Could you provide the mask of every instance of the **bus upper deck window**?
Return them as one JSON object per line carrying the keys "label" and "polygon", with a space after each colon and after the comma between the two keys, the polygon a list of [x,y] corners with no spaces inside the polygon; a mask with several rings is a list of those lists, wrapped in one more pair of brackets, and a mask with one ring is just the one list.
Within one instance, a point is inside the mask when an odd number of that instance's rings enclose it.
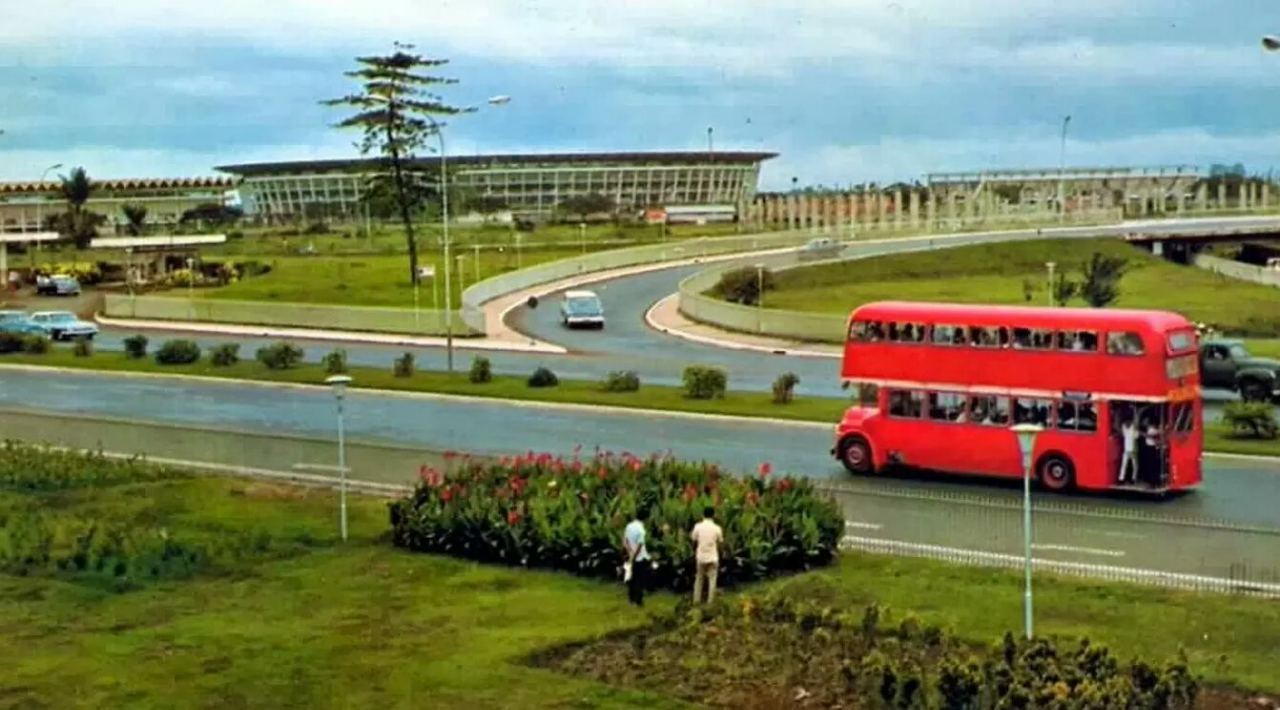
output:
{"label": "bus upper deck window", "polygon": [[1109,354],[1118,355],[1141,355],[1145,352],[1142,339],[1138,333],[1129,331],[1111,332],[1107,334],[1107,349]]}
{"label": "bus upper deck window", "polygon": [[857,342],[878,342],[884,340],[883,325],[877,321],[855,321],[851,326],[849,336],[849,340]]}
{"label": "bus upper deck window", "polygon": [[1041,329],[1023,328],[1013,328],[1013,345],[1014,349],[1031,350],[1047,350],[1053,348],[1053,331]]}
{"label": "bus upper deck window", "polygon": [[972,345],[976,347],[989,348],[999,348],[1007,345],[1008,339],[1007,329],[1003,328],[974,326],[969,328],[969,339]]}
{"label": "bus upper deck window", "polygon": [[1062,331],[1058,333],[1057,346],[1058,350],[1073,352],[1096,352],[1098,348],[1098,335],[1094,331]]}
{"label": "bus upper deck window", "polygon": [[966,328],[962,326],[940,325],[935,325],[932,329],[932,340],[935,344],[954,345],[964,345],[967,343]]}

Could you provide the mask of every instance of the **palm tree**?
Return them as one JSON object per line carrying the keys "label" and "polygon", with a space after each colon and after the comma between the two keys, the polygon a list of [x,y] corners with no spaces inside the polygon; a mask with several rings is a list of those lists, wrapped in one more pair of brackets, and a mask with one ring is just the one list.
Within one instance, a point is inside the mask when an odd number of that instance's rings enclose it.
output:
{"label": "palm tree", "polygon": [[61,191],[68,204],[68,209],[65,227],[66,235],[73,238],[78,248],[87,248],[96,232],[92,220],[84,207],[92,193],[93,185],[83,167],[77,167],[71,171],[70,176],[61,176]]}
{"label": "palm tree", "polygon": [[126,227],[129,234],[133,236],[140,236],[143,234],[148,210],[146,206],[142,205],[126,204],[121,208],[128,223]]}

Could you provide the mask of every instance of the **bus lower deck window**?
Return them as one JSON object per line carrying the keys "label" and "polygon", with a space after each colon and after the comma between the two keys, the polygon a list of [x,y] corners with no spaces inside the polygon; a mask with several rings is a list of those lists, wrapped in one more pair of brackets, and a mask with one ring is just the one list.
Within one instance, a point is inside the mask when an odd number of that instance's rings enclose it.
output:
{"label": "bus lower deck window", "polygon": [[1097,415],[1095,406],[1090,402],[1063,401],[1058,403],[1056,422],[1058,429],[1073,431],[1092,432],[1097,430]]}
{"label": "bus lower deck window", "polygon": [[923,398],[921,393],[917,391],[907,391],[897,390],[889,393],[889,412],[891,416],[909,418],[920,418],[923,407]]}
{"label": "bus lower deck window", "polygon": [[991,426],[1006,426],[1009,422],[1009,400],[1005,397],[986,395],[975,395],[969,399],[969,420],[975,424]]}
{"label": "bus lower deck window", "polygon": [[1014,400],[1013,412],[1015,424],[1032,424],[1044,427],[1048,427],[1050,420],[1052,400],[1041,399],[1018,398]]}
{"label": "bus lower deck window", "polygon": [[965,421],[964,410],[965,397],[959,393],[929,393],[929,417],[935,420],[961,423]]}

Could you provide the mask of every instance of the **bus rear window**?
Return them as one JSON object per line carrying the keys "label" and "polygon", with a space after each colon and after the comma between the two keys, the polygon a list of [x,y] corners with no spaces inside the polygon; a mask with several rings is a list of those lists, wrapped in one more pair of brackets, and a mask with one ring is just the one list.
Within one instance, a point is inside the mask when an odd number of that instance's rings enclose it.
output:
{"label": "bus rear window", "polygon": [[1178,353],[1194,349],[1194,338],[1191,331],[1176,331],[1168,335],[1167,340],[1170,353]]}

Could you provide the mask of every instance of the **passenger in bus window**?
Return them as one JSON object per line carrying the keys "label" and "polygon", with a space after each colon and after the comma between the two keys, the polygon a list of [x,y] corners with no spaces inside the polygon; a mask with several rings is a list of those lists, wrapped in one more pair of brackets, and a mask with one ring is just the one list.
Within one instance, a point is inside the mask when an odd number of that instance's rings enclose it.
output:
{"label": "passenger in bus window", "polygon": [[901,338],[901,334],[899,331],[898,324],[894,322],[889,322],[887,325],[887,339],[892,342],[898,342]]}
{"label": "passenger in bus window", "polygon": [[992,397],[989,409],[989,421],[985,422],[990,424],[1003,426],[1009,424],[1009,400],[1004,397]]}
{"label": "passenger in bus window", "polygon": [[1097,430],[1097,415],[1095,405],[1089,401],[1078,405],[1077,412],[1078,430],[1092,432]]}
{"label": "passenger in bus window", "polygon": [[997,332],[998,332],[999,347],[1004,348],[1009,347],[1010,341],[1008,328],[1004,327],[1000,327]]}
{"label": "passenger in bus window", "polygon": [[868,334],[870,342],[879,342],[884,340],[884,331],[883,324],[879,321],[871,321],[868,325]]}
{"label": "passenger in bus window", "polygon": [[1029,349],[1031,346],[1031,334],[1029,330],[1024,328],[1015,328],[1013,331],[1013,349]]}
{"label": "passenger in bus window", "polygon": [[1036,330],[1032,332],[1032,346],[1036,349],[1045,350],[1052,349],[1053,342],[1053,332],[1045,330]]}
{"label": "passenger in bus window", "polygon": [[952,344],[961,346],[966,344],[965,333],[963,327],[953,327]]}

